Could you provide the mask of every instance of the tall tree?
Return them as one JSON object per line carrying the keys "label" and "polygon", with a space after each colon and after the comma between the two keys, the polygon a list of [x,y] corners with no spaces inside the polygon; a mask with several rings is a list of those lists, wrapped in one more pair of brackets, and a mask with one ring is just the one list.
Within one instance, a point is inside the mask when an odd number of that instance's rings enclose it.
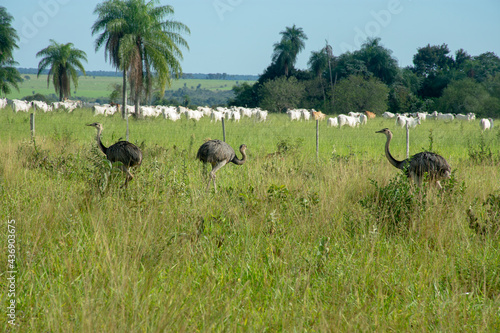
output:
{"label": "tall tree", "polygon": [[453,63],[453,59],[448,55],[450,51],[446,43],[439,46],[431,46],[429,43],[426,47],[418,48],[417,53],[413,56],[414,70],[416,74],[426,77],[430,75],[435,74],[438,72],[445,71],[449,70]]}
{"label": "tall tree", "polygon": [[299,107],[304,94],[304,85],[294,77],[287,78],[283,76],[266,82],[260,87],[260,94],[263,96],[260,107],[275,112],[284,112],[289,108],[294,108]]}
{"label": "tall tree", "polygon": [[94,23],[92,27],[92,35],[98,34],[102,30],[95,42],[95,47],[96,53],[105,44],[105,57],[106,61],[109,59],[113,67],[122,71],[122,115],[123,119],[127,116],[126,112],[127,98],[127,65],[121,61],[120,52],[120,40],[125,34],[125,30],[127,23],[123,14],[126,10],[125,2],[113,0],[109,0],[102,3],[98,4],[94,10],[94,14],[97,14],[98,18]]}
{"label": "tall tree", "polygon": [[328,65],[328,56],[326,52],[325,48],[324,48],[319,51],[312,51],[308,62],[309,68],[314,74],[317,77],[321,77],[324,71],[327,69]]}
{"label": "tall tree", "polygon": [[302,28],[298,28],[295,24],[291,27],[285,27],[287,28],[279,33],[282,35],[281,41],[274,44],[274,50],[272,59],[274,63],[278,64],[283,70],[284,75],[288,76],[290,71],[293,67],[297,59],[297,54],[305,48],[305,40],[307,40],[307,37]]}
{"label": "tall tree", "polygon": [[347,78],[340,80],[336,87],[337,100],[334,107],[335,113],[362,112],[367,110],[380,114],[387,110],[387,100],[389,90],[387,86],[377,78],[372,77],[367,80],[364,76],[356,75],[352,75]]}
{"label": "tall tree", "polygon": [[[109,0],[97,6],[95,12],[99,17],[92,29],[93,35],[103,30],[96,42],[97,49],[106,41],[107,54],[112,55],[115,66],[129,73],[135,108],[135,115],[141,118],[139,104],[144,92],[146,96],[150,94],[153,82],[153,72],[163,95],[166,85],[171,83],[172,75],[179,77],[182,73],[180,62],[183,58],[181,47],[189,48],[187,43],[181,34],[190,33],[189,28],[181,22],[166,19],[175,12],[172,6],[156,6],[157,0],[146,1],[142,0]],[[108,7],[112,8],[112,12],[105,12]]]}
{"label": "tall tree", "polygon": [[43,49],[36,54],[37,57],[43,57],[39,63],[37,77],[46,69],[50,67],[47,79],[47,86],[49,86],[51,76],[56,94],[59,94],[59,99],[62,100],[71,96],[71,91],[70,84],[72,80],[75,88],[75,90],[78,86],[78,68],[85,76],[85,70],[80,60],[87,62],[86,52],[74,48],[72,43],[63,44],[59,44],[55,41],[51,39],[51,43],[47,48]]}
{"label": "tall tree", "polygon": [[390,87],[388,98],[389,111],[396,113],[426,111],[428,110],[421,110],[422,104],[417,95],[422,83],[423,79],[415,74],[410,68],[403,68],[398,71],[398,73]]}
{"label": "tall tree", "polygon": [[367,78],[374,75],[367,69],[365,62],[357,58],[354,53],[350,52],[345,52],[337,57],[336,60],[335,66],[333,70],[333,74],[339,79],[347,78],[352,75],[361,75]]}
{"label": "tall tree", "polygon": [[323,84],[323,80],[322,76],[325,71],[329,65],[329,56],[325,47],[319,51],[315,51],[311,52],[311,55],[308,62],[309,67],[316,77],[320,84],[321,89],[324,103],[326,103],[326,96]]}
{"label": "tall tree", "polygon": [[366,42],[362,44],[361,50],[355,52],[354,55],[357,59],[363,61],[368,71],[374,74],[373,75],[389,85],[393,83],[395,78],[398,73],[398,67],[397,60],[392,57],[392,51],[384,47],[380,44],[381,38],[368,38]]}
{"label": "tall tree", "polygon": [[463,69],[464,65],[473,58],[465,51],[466,50],[460,49],[455,52],[454,68],[459,70]]}
{"label": "tall tree", "polygon": [[442,96],[439,100],[439,111],[446,112],[461,113],[466,114],[470,112],[475,113],[479,116],[486,116],[484,104],[490,97],[483,85],[470,78],[466,78],[461,80],[451,82],[444,90]]}
{"label": "tall tree", "polygon": [[285,76],[289,75],[290,68],[293,67],[294,62],[296,61],[296,57],[294,56],[293,47],[291,42],[287,40],[276,43],[274,46],[273,61],[283,72]]}
{"label": "tall tree", "polygon": [[18,71],[15,67],[18,63],[13,60],[13,50],[18,48],[17,42],[19,38],[15,29],[10,25],[13,18],[6,10],[5,7],[0,6],[0,93],[7,94],[11,92],[11,86],[18,90],[20,89],[18,83],[22,81],[21,77]]}
{"label": "tall tree", "polygon": [[447,45],[443,44],[439,46],[432,46],[429,44],[425,47],[419,48],[413,59],[414,66],[413,69],[416,74],[424,79],[419,94],[423,98],[431,98],[440,97],[443,91],[452,79],[453,74],[451,70],[455,64],[453,58],[449,55],[450,51]]}
{"label": "tall tree", "polygon": [[487,52],[474,57],[468,60],[464,66],[468,74],[468,76],[475,79],[479,82],[485,82],[489,78],[493,76],[500,71],[500,59],[495,53],[491,52]]}

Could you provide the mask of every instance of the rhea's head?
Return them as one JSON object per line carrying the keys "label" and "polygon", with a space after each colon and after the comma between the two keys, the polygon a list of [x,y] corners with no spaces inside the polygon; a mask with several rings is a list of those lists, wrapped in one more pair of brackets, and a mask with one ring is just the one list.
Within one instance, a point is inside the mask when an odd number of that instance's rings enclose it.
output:
{"label": "rhea's head", "polygon": [[98,130],[102,130],[103,128],[102,124],[97,122],[93,122],[95,123],[87,124],[87,126],[92,126],[98,129]]}
{"label": "rhea's head", "polygon": [[384,129],[377,131],[376,132],[376,133],[380,133],[384,134],[388,137],[392,137],[392,133],[388,128],[384,128]]}

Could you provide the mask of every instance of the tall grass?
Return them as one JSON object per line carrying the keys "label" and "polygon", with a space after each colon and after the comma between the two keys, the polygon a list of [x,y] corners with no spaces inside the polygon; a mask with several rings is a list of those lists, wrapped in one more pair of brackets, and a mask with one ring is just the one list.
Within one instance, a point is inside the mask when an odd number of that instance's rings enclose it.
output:
{"label": "tall grass", "polygon": [[[385,137],[374,132],[386,126],[393,129],[392,153],[402,160],[406,151],[403,130],[395,129],[393,123],[379,118],[358,129],[331,129],[320,123],[320,153],[316,160],[315,123],[291,122],[284,116],[272,115],[266,124],[244,119],[239,123],[226,122],[227,140],[234,148],[245,142],[249,159],[243,166],[227,165],[217,173],[218,193],[206,192],[201,163],[195,160],[196,151],[206,138],[223,138],[220,123],[181,121],[174,123],[160,118],[131,122],[130,140],[143,148],[144,161],[126,190],[120,189],[124,175],[110,166],[95,147],[95,129],[83,125],[96,121],[104,123],[103,142],[108,145],[125,136],[125,123],[118,117],[94,117],[89,110],[61,113],[36,114],[36,142],[30,141],[29,116],[4,110],[0,115],[1,221],[17,220],[17,325],[12,328],[5,314],[0,315],[0,325],[4,331],[52,332],[271,331],[464,331],[495,332],[500,328],[500,260],[497,227],[477,229],[473,226],[498,224],[492,211],[498,210],[498,128],[481,135],[477,124],[427,122],[411,132],[411,154],[430,147],[447,158],[453,169],[453,180],[444,183],[446,191],[413,187],[383,156]],[[7,229],[2,227],[0,261],[7,263]],[[474,158],[476,151],[491,151],[490,159]],[[2,282],[0,292],[2,304],[7,305],[7,289]]]}

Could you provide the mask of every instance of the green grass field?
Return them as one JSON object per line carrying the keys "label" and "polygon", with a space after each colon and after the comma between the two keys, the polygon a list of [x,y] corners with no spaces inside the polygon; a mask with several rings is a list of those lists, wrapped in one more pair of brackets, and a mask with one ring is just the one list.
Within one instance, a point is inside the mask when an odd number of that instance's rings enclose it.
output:
{"label": "green grass field", "polygon": [[[321,122],[319,155],[316,159],[316,127],[314,122],[290,122],[285,115],[271,115],[266,123],[256,123],[250,119],[226,123],[226,141],[235,148],[245,142],[249,159],[243,166],[227,165],[217,173],[218,192],[207,191],[202,165],[195,159],[196,151],[206,138],[222,138],[221,124],[209,120],[172,122],[161,118],[130,121],[130,140],[143,148],[144,160],[126,190],[119,188],[125,177],[116,168],[112,169],[96,148],[95,129],[84,125],[96,121],[104,123],[103,141],[106,146],[125,136],[125,122],[118,116],[108,117],[94,116],[89,109],[36,114],[35,144],[30,140],[29,114],[0,110],[0,216],[3,223],[0,234],[2,271],[0,293],[3,310],[0,316],[0,328],[6,332],[311,332],[430,332],[497,332],[500,328],[499,180],[500,132],[497,128],[482,134],[477,121],[472,123],[426,121],[410,133],[410,154],[430,148],[447,158],[453,169],[453,178],[443,183],[446,190],[413,187],[384,157],[385,136],[374,132],[388,126],[395,134],[390,150],[397,159],[405,156],[405,131],[395,128],[393,120],[374,119],[362,128],[331,129]],[[15,298],[15,328],[10,323],[8,305]],[[470,207],[477,220],[467,218]]]}
{"label": "green grass field", "polygon": [[[115,84],[122,84],[122,77],[94,76],[80,76],[78,82],[78,89],[74,92],[74,87],[72,84],[72,98],[82,97],[89,98],[99,98],[104,97],[108,98],[114,88]],[[38,93],[44,95],[56,94],[51,81],[47,89],[47,75],[40,75],[37,79],[37,75],[23,74],[22,76],[24,80],[20,85],[20,91],[13,90],[11,94],[5,96],[10,99],[18,99]],[[231,90],[235,84],[249,81],[223,80],[213,80],[191,79],[181,79],[177,80],[173,80],[171,87],[166,89],[176,90],[185,86],[195,89],[199,84],[201,88],[216,91]],[[29,77],[29,79],[24,78]]]}

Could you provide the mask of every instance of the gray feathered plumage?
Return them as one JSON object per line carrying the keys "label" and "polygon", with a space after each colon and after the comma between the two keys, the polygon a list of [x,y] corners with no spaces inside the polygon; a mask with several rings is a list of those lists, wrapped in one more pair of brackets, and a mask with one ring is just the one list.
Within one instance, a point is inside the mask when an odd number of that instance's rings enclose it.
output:
{"label": "gray feathered plumage", "polygon": [[232,147],[226,143],[222,141],[218,140],[210,140],[201,145],[197,153],[196,158],[203,162],[204,164],[209,163],[212,165],[212,169],[210,173],[210,177],[207,185],[207,189],[209,188],[211,179],[213,181],[214,189],[216,192],[215,173],[217,171],[225,165],[230,162],[235,164],[240,165],[244,164],[246,160],[246,150],[247,146],[243,144],[239,147],[239,150],[242,155],[242,159],[239,159],[236,155]]}
{"label": "gray feathered plumage", "polygon": [[451,168],[446,159],[439,155],[434,153],[425,151],[418,153],[403,161],[399,161],[394,158],[390,152],[389,147],[393,134],[387,127],[375,133],[382,133],[386,135],[387,140],[385,146],[385,154],[390,163],[397,168],[405,171],[407,176],[414,180],[419,186],[421,185],[424,175],[427,174],[431,182],[433,182],[440,188],[442,188],[439,180],[450,178],[451,172]]}
{"label": "gray feathered plumage", "polygon": [[119,167],[122,171],[126,173],[126,178],[125,183],[121,186],[126,188],[128,181],[132,180],[134,176],[130,173],[129,168],[133,167],[138,166],[142,163],[142,151],[138,147],[131,143],[127,141],[120,141],[106,148],[102,143],[101,139],[101,135],[103,128],[102,124],[96,122],[96,123],[89,124],[86,126],[94,126],[97,130],[97,134],[96,138],[98,146],[102,152],[106,155],[107,159],[111,162],[120,162],[124,164]]}

